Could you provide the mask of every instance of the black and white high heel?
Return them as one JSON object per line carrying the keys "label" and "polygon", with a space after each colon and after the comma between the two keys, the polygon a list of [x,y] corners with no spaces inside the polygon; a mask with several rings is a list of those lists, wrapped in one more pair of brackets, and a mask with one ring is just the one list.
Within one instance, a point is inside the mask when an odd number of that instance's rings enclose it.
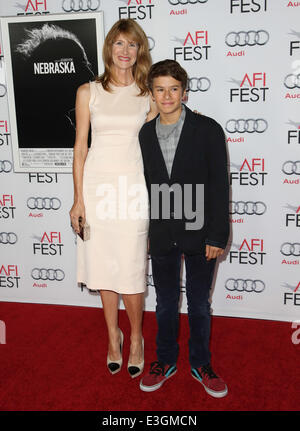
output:
{"label": "black and white high heel", "polygon": [[144,366],[144,340],[142,337],[142,347],[143,361],[138,364],[133,364],[128,361],[128,371],[131,377],[134,378],[138,376],[143,372]]}
{"label": "black and white high heel", "polygon": [[124,336],[121,330],[120,331],[120,350],[121,358],[118,360],[111,360],[109,357],[109,355],[107,355],[107,367],[111,374],[115,374],[121,370],[123,360],[122,357],[123,344],[124,340]]}

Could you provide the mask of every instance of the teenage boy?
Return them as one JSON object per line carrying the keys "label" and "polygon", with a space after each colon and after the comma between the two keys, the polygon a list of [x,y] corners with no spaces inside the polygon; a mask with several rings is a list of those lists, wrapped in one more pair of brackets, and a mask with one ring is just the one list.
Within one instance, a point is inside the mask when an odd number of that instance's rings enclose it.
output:
{"label": "teenage boy", "polygon": [[[179,350],[177,341],[178,331],[178,309],[180,293],[180,276],[182,256],[184,256],[186,273],[186,290],[190,331],[189,346],[189,357],[192,377],[202,384],[207,392],[214,397],[224,397],[227,393],[227,387],[224,381],[214,373],[210,364],[211,356],[209,349],[210,327],[210,312],[209,295],[217,256],[223,255],[229,235],[229,190],[227,168],[227,159],[224,133],[220,125],[211,118],[194,113],[181,103],[186,94],[187,76],[185,71],[176,61],[167,60],[156,63],[151,67],[148,79],[148,85],[159,112],[157,117],[143,126],[139,135],[146,181],[151,203],[151,212],[149,234],[149,252],[151,256],[153,278],[156,291],[156,315],[158,330],[156,340],[157,350],[157,360],[151,364],[151,369],[141,380],[140,389],[144,391],[155,391],[177,372],[176,364]],[[157,200],[157,188],[163,185],[168,187],[169,193],[162,194]],[[170,205],[169,217],[166,217],[166,208]],[[188,215],[197,213],[192,220]],[[203,222],[199,223],[202,210]],[[178,207],[178,197],[182,201]]]}

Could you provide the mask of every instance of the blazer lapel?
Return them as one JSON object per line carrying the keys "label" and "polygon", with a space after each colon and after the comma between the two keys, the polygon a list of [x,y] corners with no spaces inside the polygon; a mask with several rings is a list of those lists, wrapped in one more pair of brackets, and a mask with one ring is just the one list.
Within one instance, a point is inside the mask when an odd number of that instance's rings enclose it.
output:
{"label": "blazer lapel", "polygon": [[151,129],[152,134],[151,138],[151,142],[153,142],[152,154],[156,164],[157,164],[159,170],[162,174],[164,178],[167,178],[167,181],[164,182],[169,182],[169,176],[168,172],[164,158],[158,139],[156,132],[156,119],[154,119],[153,122]]}

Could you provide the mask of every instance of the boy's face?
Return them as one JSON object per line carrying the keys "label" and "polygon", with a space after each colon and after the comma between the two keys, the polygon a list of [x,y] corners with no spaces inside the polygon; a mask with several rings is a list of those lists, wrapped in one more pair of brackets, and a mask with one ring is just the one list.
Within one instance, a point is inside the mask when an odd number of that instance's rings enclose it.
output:
{"label": "boy's face", "polygon": [[181,105],[182,99],[185,94],[185,91],[183,91],[181,82],[177,80],[170,76],[162,76],[154,78],[153,82],[153,86],[152,95],[157,106],[159,113],[167,115],[171,115],[178,111],[181,111]]}

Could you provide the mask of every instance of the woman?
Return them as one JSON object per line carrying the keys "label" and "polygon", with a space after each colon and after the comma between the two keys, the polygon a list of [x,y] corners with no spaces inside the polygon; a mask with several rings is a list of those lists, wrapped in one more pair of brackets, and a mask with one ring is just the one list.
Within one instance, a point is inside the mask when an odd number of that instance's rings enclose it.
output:
{"label": "woman", "polygon": [[[146,77],[151,64],[147,37],[141,28],[134,20],[120,19],[111,29],[107,35],[104,43],[103,52],[105,71],[96,81],[84,84],[78,88],[76,99],[76,137],[74,149],[73,174],[74,184],[74,203],[70,211],[71,223],[75,231],[79,232],[79,217],[90,226],[90,238],[83,242],[78,236],[78,266],[77,281],[86,284],[90,290],[100,290],[101,299],[108,331],[108,344],[107,365],[110,372],[114,374],[120,371],[122,363],[123,334],[118,325],[118,300],[121,293],[130,324],[131,330],[128,370],[131,377],[136,377],[143,371],[144,363],[142,328],[142,320],[147,250],[148,217],[129,217],[128,213],[124,214],[124,207],[130,204],[128,196],[124,198],[124,184],[129,189],[139,186],[147,197],[142,161],[138,139],[138,133],[144,122],[154,117],[156,113],[150,106],[151,101],[146,84]],[[92,142],[88,152],[88,135],[90,123],[92,127]]]}

